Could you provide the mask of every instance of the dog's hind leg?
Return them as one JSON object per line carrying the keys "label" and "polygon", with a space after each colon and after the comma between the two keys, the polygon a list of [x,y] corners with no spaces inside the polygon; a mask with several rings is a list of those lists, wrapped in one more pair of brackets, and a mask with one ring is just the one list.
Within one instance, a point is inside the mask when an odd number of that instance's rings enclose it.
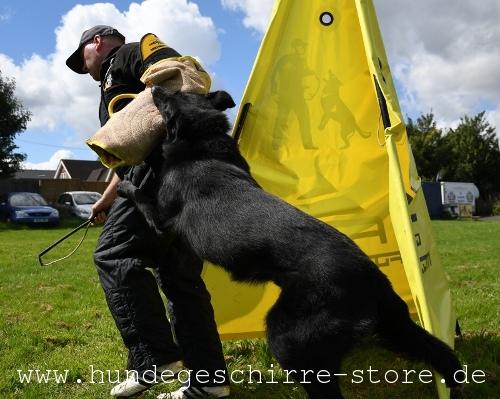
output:
{"label": "dog's hind leg", "polygon": [[[332,352],[319,341],[313,341],[313,339],[307,339],[305,335],[311,335],[312,331],[303,331],[309,327],[303,324],[299,328],[295,328],[289,325],[290,329],[286,332],[283,330],[277,333],[276,330],[268,327],[267,333],[269,347],[274,356],[287,375],[292,378],[304,388],[310,399],[343,399],[339,384],[340,364],[342,353]],[[268,316],[268,324],[274,324],[270,322]]]}
{"label": "dog's hind leg", "polygon": [[298,287],[286,287],[282,292],[276,303],[269,312],[266,321],[268,343],[271,351],[282,368],[292,377],[303,386],[311,399],[342,399],[339,383],[340,366],[343,358],[365,332],[353,330],[352,323],[336,316],[325,304],[326,298],[321,294],[315,298],[315,292],[309,288]]}
{"label": "dog's hind leg", "polygon": [[313,376],[314,380],[310,381],[299,381],[308,395],[312,399],[344,399],[341,393],[339,385],[339,376],[335,375],[330,376],[326,380],[326,370],[320,370],[318,375]]}

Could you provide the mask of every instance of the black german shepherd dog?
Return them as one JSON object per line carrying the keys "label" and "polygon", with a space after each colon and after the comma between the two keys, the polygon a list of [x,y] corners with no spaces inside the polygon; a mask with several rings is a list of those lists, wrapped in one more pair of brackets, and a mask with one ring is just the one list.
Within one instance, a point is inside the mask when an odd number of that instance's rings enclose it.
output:
{"label": "black german shepherd dog", "polygon": [[377,336],[384,346],[409,358],[426,362],[443,376],[448,386],[457,385],[453,374],[461,368],[461,364],[451,348],[412,321],[406,304],[394,291],[389,280],[353,241],[339,231],[263,190],[251,176],[249,166],[238,150],[236,142],[228,135],[230,124],[222,111],[235,105],[228,93],[221,91],[205,95],[183,92],[171,93],[161,87],[153,87],[152,96],[165,122],[167,133],[162,146],[162,162],[156,198],[150,198],[128,181],[120,182],[118,189],[120,195],[134,201],[149,223],[159,234],[173,232],[178,233],[199,257],[225,269],[235,281],[253,284],[271,282],[281,287],[281,293],[265,319],[269,347],[281,367],[302,384],[311,399],[342,399],[338,376],[343,358],[354,345],[365,337]]}

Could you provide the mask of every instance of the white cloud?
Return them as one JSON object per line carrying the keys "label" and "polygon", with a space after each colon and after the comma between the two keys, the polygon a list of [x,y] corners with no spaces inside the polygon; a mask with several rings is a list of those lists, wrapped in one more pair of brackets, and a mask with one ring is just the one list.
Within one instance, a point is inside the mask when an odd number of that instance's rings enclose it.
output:
{"label": "white cloud", "polygon": [[422,0],[417,2],[410,0],[375,0],[375,5],[393,75],[403,90],[398,95],[403,109],[410,114],[428,113],[432,110],[436,118],[451,127],[463,115],[474,116],[480,111],[489,109],[491,113],[497,115],[500,102],[500,70],[498,66],[500,62],[500,26],[498,22],[500,15],[500,3],[495,0],[487,0],[479,2],[468,0]]}
{"label": "white cloud", "polygon": [[[471,0],[419,0],[373,0],[376,10],[393,76],[396,80],[399,88],[398,96],[404,113],[413,116],[433,112],[440,125],[452,127],[465,115],[473,116],[486,109],[490,123],[497,127],[497,133],[500,137],[500,67],[500,25],[497,21],[500,17],[500,2],[496,0],[487,0],[479,2]],[[261,32],[265,32],[273,3],[266,0],[220,0],[227,9],[242,11],[245,15],[244,25]]]}
{"label": "white cloud", "polygon": [[500,109],[495,109],[495,110],[487,112],[486,115],[486,119],[488,123],[492,126],[497,127],[496,131],[498,136],[500,137]]}
{"label": "white cloud", "polygon": [[61,159],[77,159],[77,156],[72,152],[68,150],[59,150],[53,154],[49,161],[36,164],[28,162],[22,164],[22,170],[56,170],[58,166]]}
{"label": "white cloud", "polygon": [[[219,59],[221,50],[216,28],[210,18],[201,15],[196,4],[181,0],[145,0],[140,4],[132,3],[127,11],[121,12],[111,3],[101,3],[90,5],[77,5],[63,16],[61,24],[55,31],[56,37],[56,47],[54,53],[45,59],[35,54],[18,65],[1,53],[0,62],[3,77],[14,78],[16,82],[15,96],[33,114],[27,130],[40,129],[58,134],[54,129],[59,129],[62,124],[77,135],[71,140],[82,143],[84,139],[91,137],[99,127],[98,110],[100,90],[97,83],[87,75],[76,75],[65,64],[66,59],[76,49],[83,31],[97,24],[107,24],[115,27],[126,36],[127,41],[138,41],[146,32],[153,32],[181,53],[190,55],[200,60],[207,70]],[[54,142],[60,140],[54,136]]]}
{"label": "white cloud", "polygon": [[245,15],[243,22],[244,26],[255,30],[260,33],[264,33],[267,29],[274,1],[265,0],[221,0],[221,4],[226,8],[232,10],[241,10]]}
{"label": "white cloud", "polygon": [[2,22],[9,21],[12,17],[12,12],[10,8],[8,7],[3,7],[3,9],[0,13],[0,22]]}

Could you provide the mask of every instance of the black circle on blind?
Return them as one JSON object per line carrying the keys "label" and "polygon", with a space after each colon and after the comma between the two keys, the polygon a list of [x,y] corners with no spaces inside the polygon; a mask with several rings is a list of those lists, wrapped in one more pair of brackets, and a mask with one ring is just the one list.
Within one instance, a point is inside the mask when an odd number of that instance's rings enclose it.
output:
{"label": "black circle on blind", "polygon": [[334,22],[334,18],[331,12],[322,12],[319,18],[321,24],[325,26],[329,26]]}

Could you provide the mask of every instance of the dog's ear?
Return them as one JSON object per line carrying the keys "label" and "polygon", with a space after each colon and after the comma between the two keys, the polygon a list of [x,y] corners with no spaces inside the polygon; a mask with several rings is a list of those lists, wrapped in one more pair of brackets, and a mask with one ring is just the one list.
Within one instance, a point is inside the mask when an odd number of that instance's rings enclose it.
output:
{"label": "dog's ear", "polygon": [[178,136],[180,128],[180,120],[181,116],[179,109],[178,101],[174,94],[160,86],[153,86],[152,93],[153,100],[161,115],[165,123],[167,133],[166,140],[169,142],[174,141]]}
{"label": "dog's ear", "polygon": [[205,95],[205,96],[209,101],[212,106],[216,109],[220,111],[224,111],[229,108],[233,108],[236,105],[233,100],[231,96],[227,92],[223,91],[214,91],[216,92],[211,92]]}
{"label": "dog's ear", "polygon": [[153,101],[156,106],[160,112],[161,114],[166,105],[167,105],[172,101],[173,93],[161,86],[153,86],[151,90]]}

